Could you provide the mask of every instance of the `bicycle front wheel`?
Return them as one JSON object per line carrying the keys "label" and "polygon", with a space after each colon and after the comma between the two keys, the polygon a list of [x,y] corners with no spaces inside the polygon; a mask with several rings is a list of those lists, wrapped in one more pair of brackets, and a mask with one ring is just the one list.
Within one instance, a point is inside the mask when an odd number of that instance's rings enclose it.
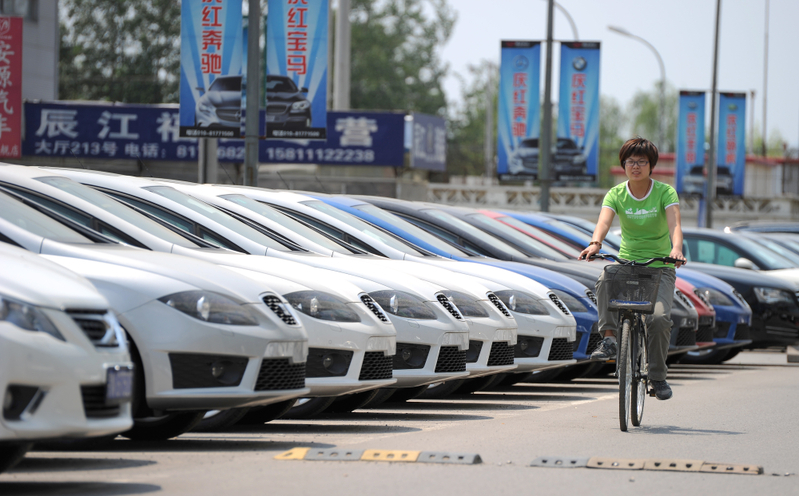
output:
{"label": "bicycle front wheel", "polygon": [[631,391],[631,419],[633,426],[640,426],[643,415],[645,398],[647,393],[647,374],[648,362],[646,338],[643,328],[643,322],[639,319],[635,327],[635,331],[631,333],[631,337],[630,341],[631,345],[632,382]]}
{"label": "bicycle front wheel", "polygon": [[631,348],[630,338],[631,330],[631,324],[629,319],[624,319],[619,341],[619,350],[617,362],[619,385],[619,421],[621,431],[627,431],[628,427],[628,420],[631,415],[631,392],[633,376],[632,371]]}

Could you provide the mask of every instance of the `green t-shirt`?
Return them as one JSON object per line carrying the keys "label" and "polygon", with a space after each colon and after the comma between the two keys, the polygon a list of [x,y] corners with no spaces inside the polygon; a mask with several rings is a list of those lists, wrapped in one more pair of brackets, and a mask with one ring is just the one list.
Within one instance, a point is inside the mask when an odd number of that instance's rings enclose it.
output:
{"label": "green t-shirt", "polygon": [[[670,239],[666,214],[666,209],[672,206],[679,205],[679,198],[674,188],[667,184],[652,180],[652,186],[648,194],[642,199],[635,198],[631,193],[626,182],[615,186],[606,195],[603,201],[603,208],[609,208],[614,211],[619,218],[621,227],[622,241],[619,253],[620,258],[632,260],[650,259],[656,257],[664,257],[670,255],[672,247]],[[651,267],[662,267],[666,265],[661,262],[654,262]]]}

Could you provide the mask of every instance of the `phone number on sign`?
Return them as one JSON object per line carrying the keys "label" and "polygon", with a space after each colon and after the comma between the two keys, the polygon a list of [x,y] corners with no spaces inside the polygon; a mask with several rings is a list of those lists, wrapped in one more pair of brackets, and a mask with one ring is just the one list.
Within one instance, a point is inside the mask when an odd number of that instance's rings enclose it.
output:
{"label": "phone number on sign", "polygon": [[[348,149],[314,149],[271,147],[266,149],[267,161],[307,162],[346,163],[370,163],[375,161],[375,154],[374,150]],[[236,160],[244,161],[244,146],[219,146],[217,153],[219,159]]]}

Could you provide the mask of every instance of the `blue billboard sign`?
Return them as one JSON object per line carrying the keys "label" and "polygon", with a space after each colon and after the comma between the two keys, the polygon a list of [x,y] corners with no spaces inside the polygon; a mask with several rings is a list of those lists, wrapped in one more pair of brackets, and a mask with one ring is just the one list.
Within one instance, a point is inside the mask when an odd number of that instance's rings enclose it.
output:
{"label": "blue billboard sign", "polygon": [[536,178],[538,174],[538,145],[540,122],[540,104],[539,100],[540,82],[540,51],[541,45],[539,41],[502,41],[498,102],[498,117],[497,173],[500,179],[506,180]]}
{"label": "blue billboard sign", "polygon": [[[177,105],[146,105],[58,103],[25,103],[25,139],[22,144],[22,155],[33,156],[171,161],[197,161],[197,139],[179,136],[179,109]],[[367,165],[402,167],[404,163],[404,131],[405,115],[400,113],[357,112],[328,112],[327,117],[328,137],[325,141],[312,140],[259,140],[259,163],[301,163],[331,165]],[[218,146],[219,160],[226,162],[244,162],[244,139],[220,139]],[[260,118],[262,134],[264,119]]]}
{"label": "blue billboard sign", "polygon": [[598,173],[599,145],[599,112],[600,42],[562,42],[561,47],[560,87],[558,113],[556,146],[552,156],[553,179],[557,181],[595,181]]}
{"label": "blue billboard sign", "polygon": [[446,156],[447,140],[446,123],[443,118],[417,113],[412,113],[411,117],[412,129],[412,140],[410,150],[410,168],[442,171],[446,171]]}
{"label": "blue billboard sign", "polygon": [[716,179],[717,194],[742,196],[744,192],[745,170],[745,119],[746,93],[719,93],[719,118]]}
{"label": "blue billboard sign", "polygon": [[703,195],[705,190],[705,91],[680,91],[677,137],[677,147],[675,161],[675,188],[678,193]]}
{"label": "blue billboard sign", "polygon": [[188,137],[231,137],[240,135],[241,101],[241,79],[243,47],[242,34],[242,0],[216,0],[212,2],[183,1],[181,7],[181,57],[180,80],[180,135]]}
{"label": "blue billboard sign", "polygon": [[328,0],[269,0],[266,39],[266,137],[272,139],[326,139],[328,55]]}

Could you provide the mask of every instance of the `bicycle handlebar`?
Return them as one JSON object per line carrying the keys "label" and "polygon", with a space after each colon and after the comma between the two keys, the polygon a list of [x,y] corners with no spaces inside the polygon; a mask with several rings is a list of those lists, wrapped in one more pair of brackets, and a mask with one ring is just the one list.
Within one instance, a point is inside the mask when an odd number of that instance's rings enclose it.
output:
{"label": "bicycle handlebar", "polygon": [[647,260],[647,261],[631,260],[622,259],[612,254],[595,254],[588,257],[589,260],[604,259],[610,259],[623,265],[636,266],[647,266],[654,262],[660,261],[669,264],[675,264],[679,261],[683,265],[687,264],[687,261],[682,261],[669,257],[657,257]]}

